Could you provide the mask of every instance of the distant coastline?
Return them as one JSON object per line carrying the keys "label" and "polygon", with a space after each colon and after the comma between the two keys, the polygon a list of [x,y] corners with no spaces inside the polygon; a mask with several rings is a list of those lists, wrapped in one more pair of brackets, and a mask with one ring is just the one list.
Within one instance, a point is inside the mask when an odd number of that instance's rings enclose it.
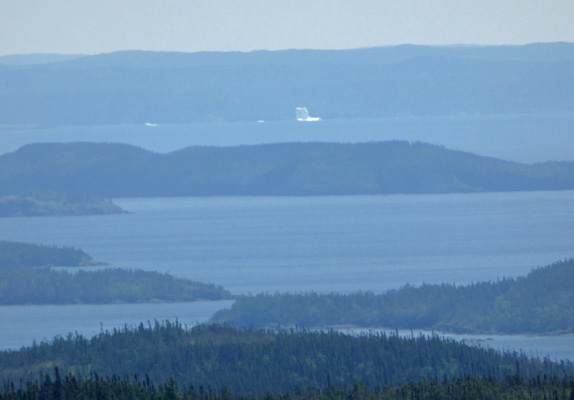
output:
{"label": "distant coastline", "polygon": [[[160,154],[129,145],[104,143],[48,143],[27,145],[14,152],[0,156],[0,195],[11,195],[37,189],[58,192],[93,193],[102,198],[143,197],[214,196],[296,196],[462,193],[560,190],[574,190],[574,162],[549,162],[533,164],[524,164],[448,149],[442,146],[402,141],[363,143],[287,143],[226,147],[193,146],[165,154]],[[101,209],[94,207],[93,212],[97,213]]]}
{"label": "distant coastline", "polygon": [[[293,108],[304,106],[323,119],[366,118],[418,115],[479,115],[570,111],[574,100],[573,43],[537,43],[528,45],[490,46],[435,46],[411,45],[339,50],[293,50],[258,52],[214,52],[180,53],[145,51],[127,51],[85,56],[28,55],[0,57],[0,68],[5,78],[1,86],[0,119],[4,124],[57,126],[104,125],[153,122],[163,124],[205,121],[285,121],[293,119]],[[82,82],[82,90],[78,90],[77,82]]]}

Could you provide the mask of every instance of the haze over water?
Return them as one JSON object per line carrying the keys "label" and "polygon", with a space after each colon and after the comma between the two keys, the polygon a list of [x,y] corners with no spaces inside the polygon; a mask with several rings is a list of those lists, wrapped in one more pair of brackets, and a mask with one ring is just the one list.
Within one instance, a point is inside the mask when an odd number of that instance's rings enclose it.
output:
{"label": "haze over water", "polygon": [[398,117],[378,119],[326,120],[316,122],[274,121],[259,123],[254,122],[219,123],[196,123],[176,125],[120,125],[89,127],[71,127],[19,130],[0,130],[0,154],[11,152],[28,143],[85,141],[90,142],[113,142],[126,143],[157,152],[170,152],[194,145],[215,146],[229,146],[284,142],[342,142],[347,143],[394,140],[419,141],[445,146],[450,149],[466,151],[480,155],[527,163],[554,161],[574,161],[574,142],[572,138],[574,123],[574,113],[542,113],[525,115],[511,115]]}

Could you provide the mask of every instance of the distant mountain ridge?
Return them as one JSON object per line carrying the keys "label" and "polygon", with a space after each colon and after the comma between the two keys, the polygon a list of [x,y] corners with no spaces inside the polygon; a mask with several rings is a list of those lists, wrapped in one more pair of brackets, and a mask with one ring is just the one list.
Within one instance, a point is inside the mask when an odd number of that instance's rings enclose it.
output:
{"label": "distant mountain ridge", "polygon": [[447,149],[434,145],[392,141],[354,144],[314,143],[291,143],[230,147],[205,147],[197,146],[166,154],[159,154],[123,144],[76,143],[27,145],[15,152],[0,156],[0,195],[10,195],[38,189],[65,192],[90,193],[106,197],[203,196],[254,196],[261,195],[294,196],[417,193],[441,193],[497,191],[574,190],[574,162],[555,162],[527,165]]}
{"label": "distant mountain ridge", "polygon": [[119,51],[94,55],[62,55],[48,54],[0,56],[0,65],[9,60],[11,64],[16,64],[19,59],[22,64],[47,63],[60,63],[56,67],[60,68],[135,67],[141,68],[210,66],[265,65],[337,64],[372,65],[381,65],[399,62],[414,58],[434,57],[459,58],[492,61],[532,61],[551,62],[567,60],[574,58],[574,43],[558,42],[554,43],[534,43],[525,45],[489,46],[470,45],[462,46],[446,46],[406,45],[373,47],[339,50],[314,50],[296,49],[271,51],[267,50],[259,50],[247,52],[232,51],[226,52],[165,52],[134,50]]}
{"label": "distant mountain ridge", "polygon": [[346,50],[299,50],[239,52],[167,53],[130,51],[80,57],[58,62],[28,65],[0,65],[0,125],[92,125],[155,122],[164,123],[183,123],[197,121],[226,121],[293,120],[295,108],[304,106],[323,119],[358,118],[376,118],[388,116],[568,112],[574,110],[574,43],[547,43],[521,46],[400,46]]}
{"label": "distant mountain ridge", "polygon": [[0,65],[25,65],[46,64],[62,62],[81,57],[84,55],[70,54],[53,54],[45,53],[47,54],[40,53],[42,54],[19,54],[0,56]]}

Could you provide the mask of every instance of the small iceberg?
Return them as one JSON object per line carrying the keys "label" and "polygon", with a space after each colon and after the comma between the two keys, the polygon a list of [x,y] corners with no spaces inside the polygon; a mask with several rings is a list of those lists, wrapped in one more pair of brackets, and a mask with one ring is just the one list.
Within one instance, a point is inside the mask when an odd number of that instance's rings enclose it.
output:
{"label": "small iceberg", "polygon": [[151,127],[156,127],[157,125],[158,124],[152,123],[150,123],[146,122],[145,125]]}
{"label": "small iceberg", "polygon": [[304,122],[311,121],[319,121],[322,119],[318,117],[310,117],[309,113],[306,107],[298,107],[295,109],[296,117],[297,121],[306,121]]}

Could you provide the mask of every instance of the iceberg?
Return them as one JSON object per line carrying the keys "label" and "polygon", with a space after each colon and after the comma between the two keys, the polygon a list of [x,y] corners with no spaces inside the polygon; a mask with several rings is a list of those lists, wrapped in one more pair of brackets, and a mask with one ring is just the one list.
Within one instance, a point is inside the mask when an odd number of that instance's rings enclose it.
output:
{"label": "iceberg", "polygon": [[306,107],[298,107],[295,109],[296,117],[297,121],[320,121],[321,119],[322,118],[316,117],[310,117],[309,113]]}

